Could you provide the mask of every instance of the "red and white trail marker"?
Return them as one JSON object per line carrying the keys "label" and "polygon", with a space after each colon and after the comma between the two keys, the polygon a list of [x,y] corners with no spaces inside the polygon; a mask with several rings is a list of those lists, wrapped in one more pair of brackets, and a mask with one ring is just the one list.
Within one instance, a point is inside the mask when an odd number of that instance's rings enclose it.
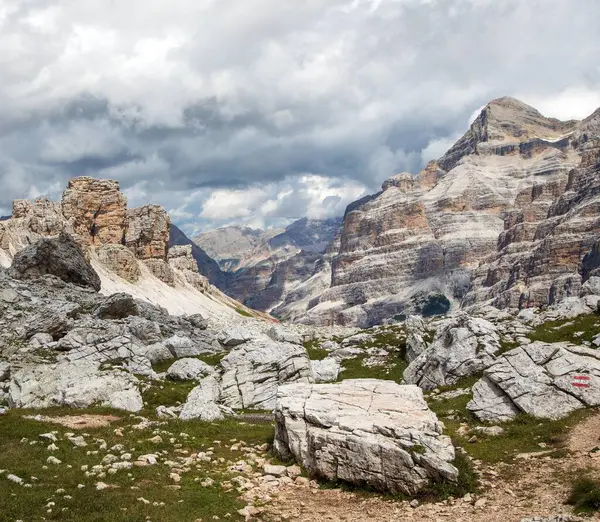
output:
{"label": "red and white trail marker", "polygon": [[576,375],[572,377],[574,380],[572,384],[574,387],[583,388],[587,388],[590,386],[588,381],[590,380],[590,377],[585,375]]}

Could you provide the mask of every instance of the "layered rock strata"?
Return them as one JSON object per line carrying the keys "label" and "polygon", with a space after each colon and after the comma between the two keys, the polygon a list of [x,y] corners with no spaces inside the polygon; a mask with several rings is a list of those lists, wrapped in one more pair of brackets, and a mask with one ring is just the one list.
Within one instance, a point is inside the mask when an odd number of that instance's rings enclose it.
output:
{"label": "layered rock strata", "polygon": [[[600,110],[585,120],[563,122],[543,116],[533,108],[511,98],[499,98],[485,107],[464,136],[443,156],[415,176],[404,173],[386,180],[380,192],[351,204],[346,212],[339,244],[331,263],[328,288],[302,304],[302,314],[294,314],[299,320],[307,323],[369,326],[393,317],[484,303],[500,307],[525,307],[551,304],[578,293],[587,276],[581,262],[592,250],[597,239],[600,221]],[[430,306],[432,298],[439,306]]]}

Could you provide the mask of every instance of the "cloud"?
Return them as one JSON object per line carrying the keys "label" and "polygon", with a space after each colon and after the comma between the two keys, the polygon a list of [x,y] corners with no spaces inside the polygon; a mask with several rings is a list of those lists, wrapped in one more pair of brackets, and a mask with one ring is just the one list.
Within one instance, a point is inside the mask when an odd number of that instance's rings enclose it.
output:
{"label": "cloud", "polygon": [[594,0],[581,0],[576,8],[560,0],[531,1],[515,0],[315,0],[296,2],[229,0],[129,0],[123,3],[104,0],[0,0],[0,210],[6,212],[12,199],[35,193],[57,196],[69,177],[85,174],[119,179],[132,204],[159,203],[171,210],[175,221],[189,228],[229,222],[279,223],[306,214],[317,217],[343,213],[344,205],[357,194],[376,191],[384,179],[400,171],[418,171],[427,160],[440,156],[465,130],[472,115],[492,98],[511,94],[537,107],[544,114],[561,118],[582,118],[600,105],[600,40],[597,29],[600,4]]}

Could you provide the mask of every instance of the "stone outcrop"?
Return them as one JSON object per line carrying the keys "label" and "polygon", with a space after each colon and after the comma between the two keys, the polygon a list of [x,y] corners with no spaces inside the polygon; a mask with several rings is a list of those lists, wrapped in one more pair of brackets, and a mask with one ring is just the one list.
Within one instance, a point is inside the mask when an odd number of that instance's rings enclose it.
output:
{"label": "stone outcrop", "polygon": [[500,357],[484,371],[484,377],[473,387],[473,399],[467,406],[479,419],[491,422],[505,421],[515,417],[518,413],[523,412],[540,418],[557,419],[565,416],[575,410],[590,406],[600,406],[600,353],[595,349],[563,343],[545,343],[537,342],[508,351]]}
{"label": "stone outcrop", "polygon": [[232,408],[274,409],[275,405],[278,386],[284,383],[297,382],[307,383],[312,381],[312,375],[310,363],[306,351],[302,346],[289,343],[277,342],[267,338],[257,338],[240,345],[219,362],[222,369],[221,403]]}
{"label": "stone outcrop", "polygon": [[461,314],[445,321],[439,325],[432,343],[413,359],[405,371],[403,377],[406,384],[415,384],[426,390],[434,389],[439,386],[451,385],[468,376],[475,375],[491,364],[500,350],[500,337],[494,324],[484,319]]}
{"label": "stone outcrop", "polygon": [[99,276],[86,260],[81,249],[75,241],[67,233],[61,233],[57,239],[44,238],[17,253],[9,270],[10,275],[17,279],[32,279],[48,274],[56,276],[66,282],[70,282],[78,285],[90,287],[98,291],[101,285]]}
{"label": "stone outcrop", "polygon": [[134,283],[140,279],[141,273],[137,260],[133,252],[123,245],[110,245],[101,245],[96,251],[100,263],[109,270],[113,272],[123,279]]}
{"label": "stone outcrop", "polygon": [[125,245],[133,251],[137,258],[142,260],[155,259],[166,261],[168,252],[169,243],[170,219],[167,213],[163,207],[156,205],[147,205],[127,210],[127,229],[125,235]]}
{"label": "stone outcrop", "polygon": [[454,449],[449,437],[442,435],[442,425],[423,399],[422,391],[414,386],[401,386],[393,382],[370,379],[357,379],[335,384],[290,384],[279,387],[275,412],[276,421],[275,450],[283,459],[292,457],[312,474],[333,481],[342,481],[361,486],[368,486],[384,491],[414,495],[432,482],[457,480],[458,471],[451,463],[454,458]]}
{"label": "stone outcrop", "polygon": [[130,374],[122,371],[101,371],[98,364],[86,361],[79,363],[62,363],[53,365],[43,364],[18,370],[12,375],[9,392],[9,403],[10,407],[29,408],[45,408],[57,406],[64,406],[80,408],[97,404],[133,412],[141,410],[143,406],[142,398],[138,388],[137,379]]}
{"label": "stone outcrop", "polygon": [[118,182],[111,180],[97,179],[89,177],[80,177],[70,180],[61,202],[62,214],[75,235],[77,240],[82,246],[112,244],[123,244],[127,226],[127,200],[120,190]]}
{"label": "stone outcrop", "polygon": [[500,308],[548,305],[577,294],[595,268],[594,245],[598,240],[598,225],[600,217],[600,110],[584,121],[561,121],[544,117],[534,109],[512,98],[500,98],[489,103],[460,140],[443,156],[415,176],[405,173],[393,177],[383,183],[381,192],[364,198],[348,206],[339,243],[332,258],[329,274],[325,273],[323,279],[328,281],[327,288],[300,304],[302,311],[294,310],[294,318],[306,323],[369,326],[394,317],[400,318],[412,313],[427,315],[441,313],[453,308],[490,303]]}

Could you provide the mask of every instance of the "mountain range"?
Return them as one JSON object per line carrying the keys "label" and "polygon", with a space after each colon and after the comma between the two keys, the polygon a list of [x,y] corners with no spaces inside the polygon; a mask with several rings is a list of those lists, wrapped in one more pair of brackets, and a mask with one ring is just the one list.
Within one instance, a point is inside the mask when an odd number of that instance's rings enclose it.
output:
{"label": "mountain range", "polygon": [[499,308],[520,308],[548,305],[570,295],[576,295],[598,263],[600,225],[600,109],[582,121],[561,121],[543,116],[535,109],[515,99],[504,96],[487,104],[464,135],[440,158],[430,162],[419,174],[402,173],[385,180],[379,192],[349,204],[342,220],[324,222],[298,221],[279,234],[235,227],[203,234],[193,240],[206,252],[210,252],[226,277],[221,281],[210,279],[223,291],[250,306],[293,321],[320,325],[333,324],[367,326],[404,317],[407,313],[436,314],[453,309],[491,304]]}

